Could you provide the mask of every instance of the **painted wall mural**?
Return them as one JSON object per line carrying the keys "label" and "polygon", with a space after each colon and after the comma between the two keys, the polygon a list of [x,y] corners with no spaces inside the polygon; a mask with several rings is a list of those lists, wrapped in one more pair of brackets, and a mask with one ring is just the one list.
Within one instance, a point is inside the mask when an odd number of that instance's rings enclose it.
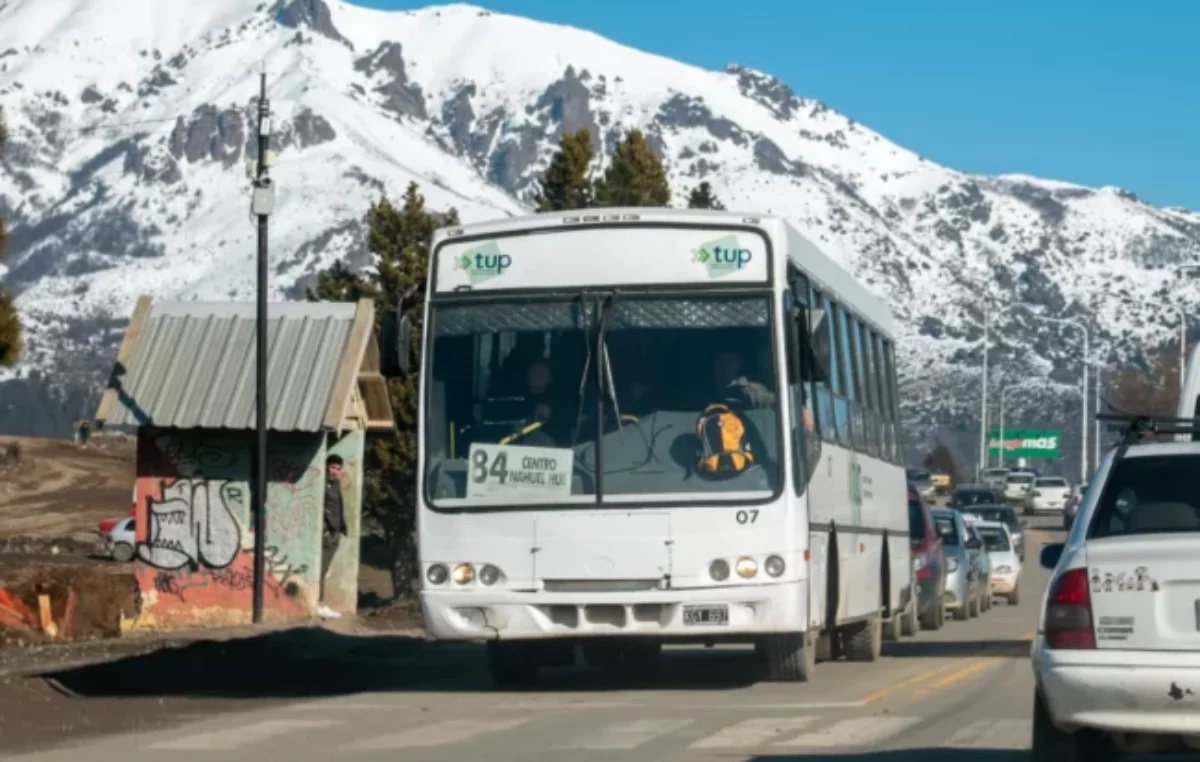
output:
{"label": "painted wall mural", "polygon": [[[125,624],[128,629],[242,625],[251,621],[254,534],[251,513],[253,433],[142,429],[138,441],[137,578],[140,603],[136,617]],[[275,620],[312,616],[319,595],[320,539],[326,448],[323,435],[272,435],[269,439],[266,544],[267,576],[264,585],[264,619]],[[349,514],[353,504],[357,529],[358,498],[344,500]],[[361,465],[361,443],[353,460]]]}

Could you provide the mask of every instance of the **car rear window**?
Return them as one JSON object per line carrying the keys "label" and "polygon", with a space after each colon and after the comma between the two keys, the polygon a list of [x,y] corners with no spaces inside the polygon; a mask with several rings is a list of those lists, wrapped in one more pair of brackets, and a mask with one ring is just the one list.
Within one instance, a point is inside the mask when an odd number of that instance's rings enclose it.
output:
{"label": "car rear window", "polygon": [[1090,537],[1098,538],[1129,535],[1200,532],[1200,454],[1140,457],[1126,458],[1117,463],[1104,487],[1090,530]]}
{"label": "car rear window", "polygon": [[1027,474],[1009,474],[1006,478],[1006,482],[1010,483],[1025,484],[1031,483],[1034,479],[1033,475]]}
{"label": "car rear window", "polygon": [[983,475],[993,477],[1006,475],[1008,473],[1007,469],[988,469],[983,472]]}
{"label": "car rear window", "polygon": [[981,520],[1000,522],[1012,527],[1020,525],[1016,514],[1012,509],[1006,508],[973,508],[963,513],[969,513],[978,516]]}
{"label": "car rear window", "polygon": [[987,551],[991,551],[998,552],[1012,550],[1007,535],[1003,530],[989,527],[980,527],[976,526],[976,532],[982,540]]}
{"label": "car rear window", "polygon": [[996,504],[998,501],[994,493],[989,490],[961,490],[954,493],[952,500],[952,504],[956,507],[986,504]]}
{"label": "car rear window", "polygon": [[915,481],[927,481],[931,479],[931,475],[929,471],[923,470],[908,470],[908,479]]}
{"label": "car rear window", "polygon": [[940,536],[944,544],[950,546],[957,546],[959,543],[954,521],[951,517],[943,516],[935,516],[934,520]]}

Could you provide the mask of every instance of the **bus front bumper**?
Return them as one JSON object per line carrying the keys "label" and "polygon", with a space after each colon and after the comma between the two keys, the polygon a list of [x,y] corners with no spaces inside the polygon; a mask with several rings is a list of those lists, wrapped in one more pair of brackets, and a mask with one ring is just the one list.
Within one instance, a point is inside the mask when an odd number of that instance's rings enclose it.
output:
{"label": "bus front bumper", "polygon": [[771,584],[695,589],[681,589],[639,593],[553,593],[520,591],[464,591],[424,590],[418,595],[426,633],[432,639],[455,641],[614,637],[626,636],[686,640],[723,639],[746,635],[804,631],[807,627],[807,580]]}

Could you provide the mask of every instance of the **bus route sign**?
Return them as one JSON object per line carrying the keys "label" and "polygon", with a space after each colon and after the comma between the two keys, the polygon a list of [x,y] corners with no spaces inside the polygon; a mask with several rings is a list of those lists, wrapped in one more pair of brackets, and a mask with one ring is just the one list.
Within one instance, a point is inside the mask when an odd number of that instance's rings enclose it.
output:
{"label": "bus route sign", "polygon": [[1054,430],[1028,429],[1005,429],[1002,442],[1000,429],[993,429],[989,436],[989,454],[993,456],[1003,455],[1006,459],[1024,458],[1035,459],[1056,459],[1060,457],[1060,448],[1061,432]]}

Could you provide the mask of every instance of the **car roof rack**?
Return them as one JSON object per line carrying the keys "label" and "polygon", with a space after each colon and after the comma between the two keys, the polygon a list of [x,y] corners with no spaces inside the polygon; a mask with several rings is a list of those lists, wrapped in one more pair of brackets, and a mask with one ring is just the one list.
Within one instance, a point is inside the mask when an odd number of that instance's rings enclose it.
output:
{"label": "car roof rack", "polygon": [[1140,443],[1144,437],[1154,434],[1180,434],[1195,435],[1200,432],[1200,417],[1190,418],[1161,417],[1142,414],[1132,414],[1131,413],[1097,413],[1096,420],[1110,423],[1109,430],[1121,431],[1122,439],[1114,454],[1113,467],[1124,458],[1130,446]]}

